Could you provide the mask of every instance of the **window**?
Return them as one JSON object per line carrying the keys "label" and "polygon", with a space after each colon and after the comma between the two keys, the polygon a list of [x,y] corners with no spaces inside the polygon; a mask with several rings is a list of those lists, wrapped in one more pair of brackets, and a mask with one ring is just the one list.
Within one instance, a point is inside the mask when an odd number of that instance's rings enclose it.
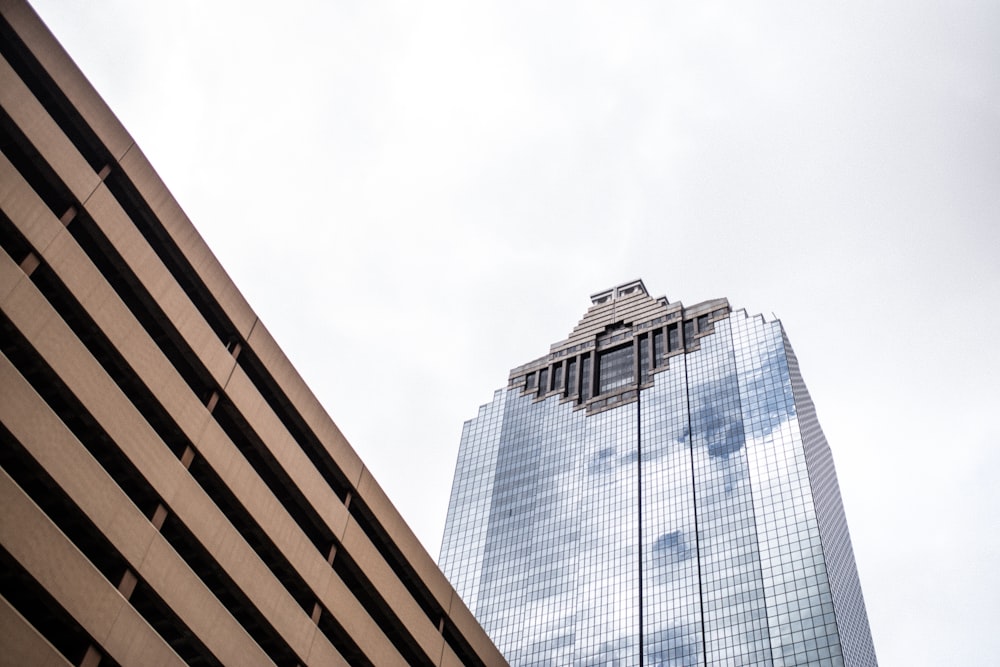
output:
{"label": "window", "polygon": [[644,383],[648,380],[650,368],[649,339],[644,335],[638,338],[637,344],[639,348],[639,362],[640,384]]}
{"label": "window", "polygon": [[568,395],[577,395],[577,361],[573,359],[567,362],[567,379],[566,383]]}
{"label": "window", "polygon": [[592,379],[592,361],[591,356],[589,353],[582,359],[582,372],[581,399],[585,401],[591,398],[593,384]]}
{"label": "window", "polygon": [[627,345],[601,353],[598,358],[598,385],[599,393],[602,394],[627,385],[634,382],[634,354],[632,345]]}

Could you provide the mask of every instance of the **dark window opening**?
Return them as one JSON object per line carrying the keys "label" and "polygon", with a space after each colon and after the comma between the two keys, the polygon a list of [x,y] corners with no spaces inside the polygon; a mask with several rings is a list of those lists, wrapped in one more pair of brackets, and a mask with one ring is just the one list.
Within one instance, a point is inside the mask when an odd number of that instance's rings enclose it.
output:
{"label": "dark window opening", "polygon": [[[215,656],[146,582],[140,579],[137,584],[129,600],[131,605],[170,646],[186,664],[195,667],[213,667],[221,664]],[[104,665],[103,659],[100,666]]]}
{"label": "dark window opening", "polygon": [[591,354],[587,354],[582,359],[582,364],[581,373],[582,377],[581,392],[581,401],[588,401],[592,396],[593,386],[592,359]]}
{"label": "dark window opening", "polygon": [[197,397],[204,398],[214,387],[214,379],[153,298],[145,289],[138,278],[96,224],[87,215],[79,215],[70,229],[72,235],[129,310],[178,372]]}
{"label": "dark window opening", "polygon": [[679,327],[678,323],[670,324],[667,330],[668,332],[668,352],[674,352],[681,349]]}
{"label": "dark window opening", "polygon": [[0,316],[0,349],[74,435],[95,458],[139,509],[148,516],[159,503],[159,497],[153,488],[69,389],[5,316]]}
{"label": "dark window opening", "polygon": [[116,588],[129,564],[105,536],[10,432],[0,424],[0,465],[26,494],[112,585]]}
{"label": "dark window opening", "polygon": [[320,630],[331,642],[338,652],[350,665],[360,667],[368,667],[373,665],[364,654],[350,635],[332,615],[329,611],[322,609],[317,625]]}
{"label": "dark window opening", "polygon": [[43,264],[32,275],[32,280],[46,298],[84,345],[176,456],[180,455],[190,443],[175,422],[132,369],[128,363],[61,282],[49,266]]}
{"label": "dark window opening", "polygon": [[[0,545],[0,595],[60,653],[72,664],[79,664],[89,647],[97,644],[82,627],[20,564]],[[110,657],[104,656],[100,665],[117,665]]]}
{"label": "dark window opening", "polygon": [[444,617],[443,635],[447,643],[450,645],[464,665],[468,665],[476,667],[486,667],[479,658],[474,650],[462,634],[458,632],[450,618]]}
{"label": "dark window opening", "polygon": [[[445,612],[429,589],[424,581],[378,521],[361,497],[356,497],[349,506],[349,511],[369,538],[375,547],[398,577],[428,618],[434,621],[445,616]],[[453,640],[446,634],[446,640],[465,665],[473,667],[486,667],[473,649],[464,641]],[[341,557],[339,553],[334,563]]]}
{"label": "dark window opening", "polygon": [[0,52],[43,107],[62,130],[95,172],[104,166],[113,162],[114,158],[82,118],[74,106],[66,97],[6,20],[0,17]]}
{"label": "dark window opening", "polygon": [[31,246],[12,222],[1,210],[0,213],[0,246],[11,258],[15,263],[19,264],[33,251]]}
{"label": "dark window opening", "polygon": [[601,353],[598,357],[598,393],[603,394],[630,384],[634,381],[634,357],[632,344]]}
{"label": "dark window opening", "polygon": [[[392,608],[378,593],[375,587],[367,578],[347,552],[338,552],[332,567],[379,626],[386,629],[386,635],[393,644],[410,665],[425,665],[430,667],[435,663],[428,658],[398,618]],[[366,661],[358,664],[371,664]]]}
{"label": "dark window opening", "polygon": [[321,553],[326,553],[334,538],[330,529],[274,457],[270,450],[260,439],[227,397],[221,397],[212,415],[225,433],[236,446],[265,483]]}
{"label": "dark window opening", "polygon": [[326,448],[305,421],[250,347],[244,345],[237,359],[239,365],[292,437],[340,499],[345,500],[353,487]]}
{"label": "dark window opening", "polygon": [[234,495],[202,457],[196,457],[189,468],[191,474],[225,516],[297,602],[304,611],[311,613],[316,595]]}
{"label": "dark window opening", "polygon": [[276,664],[293,666],[301,663],[290,647],[239,587],[179,519],[172,512],[167,518],[161,530],[163,536],[223,605]]}
{"label": "dark window opening", "polygon": [[77,203],[75,198],[45,159],[39,153],[4,110],[0,109],[0,150],[8,159],[44,203],[57,218],[61,217],[69,207]]}
{"label": "dark window opening", "polygon": [[638,337],[637,343],[639,350],[639,365],[640,383],[644,383],[648,380],[651,369],[650,367],[649,338],[645,335]]}

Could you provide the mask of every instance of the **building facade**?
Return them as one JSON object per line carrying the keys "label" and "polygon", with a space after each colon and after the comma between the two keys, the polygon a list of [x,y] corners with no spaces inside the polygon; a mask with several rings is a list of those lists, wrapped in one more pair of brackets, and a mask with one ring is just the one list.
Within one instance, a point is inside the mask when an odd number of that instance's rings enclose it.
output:
{"label": "building facade", "polygon": [[29,6],[20,0],[0,0],[0,665],[370,665],[504,665],[502,657],[216,260],[134,142]]}
{"label": "building facade", "polygon": [[548,355],[511,370],[508,384],[464,426],[439,564],[512,665],[824,665],[871,666],[876,660],[831,456],[781,322],[732,311],[725,298],[688,307],[649,296],[640,280],[592,296],[592,306],[567,339],[552,346]]}

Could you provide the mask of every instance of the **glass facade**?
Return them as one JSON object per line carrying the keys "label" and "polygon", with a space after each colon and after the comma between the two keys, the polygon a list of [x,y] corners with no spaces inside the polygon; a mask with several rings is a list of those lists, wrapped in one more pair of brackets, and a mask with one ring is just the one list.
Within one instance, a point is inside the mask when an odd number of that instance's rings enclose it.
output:
{"label": "glass facade", "polygon": [[[876,665],[876,661],[830,453],[781,324],[711,303],[688,309],[646,296],[644,288],[619,301],[605,292],[563,346],[571,352],[587,348],[578,341],[591,335],[600,346],[601,324],[618,333],[622,326],[654,330],[612,347],[556,363],[560,350],[512,372],[511,386],[498,392],[464,428],[440,560],[441,567],[512,665]],[[577,395],[570,379],[555,393],[533,387],[530,377],[558,364],[582,369],[583,387]],[[686,339],[673,345],[678,323],[658,324],[680,314]],[[594,372],[593,397],[587,387],[593,359]]]}

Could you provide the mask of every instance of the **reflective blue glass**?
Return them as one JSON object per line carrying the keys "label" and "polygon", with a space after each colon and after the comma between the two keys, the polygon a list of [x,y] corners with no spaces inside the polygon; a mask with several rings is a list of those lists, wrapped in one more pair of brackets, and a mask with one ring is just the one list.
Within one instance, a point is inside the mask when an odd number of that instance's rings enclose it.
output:
{"label": "reflective blue glass", "polygon": [[[566,342],[553,346],[551,356],[523,366],[464,429],[440,559],[443,571],[513,665],[877,665],[829,449],[781,323],[730,311],[724,300],[687,308],[648,297],[644,289],[623,298],[605,292]],[[617,347],[600,358],[592,380],[586,341],[633,325],[633,346]],[[527,374],[552,377],[565,367],[567,379],[548,392],[521,379]],[[675,347],[669,336],[681,319],[698,325]],[[578,366],[584,389],[575,391]]]}

